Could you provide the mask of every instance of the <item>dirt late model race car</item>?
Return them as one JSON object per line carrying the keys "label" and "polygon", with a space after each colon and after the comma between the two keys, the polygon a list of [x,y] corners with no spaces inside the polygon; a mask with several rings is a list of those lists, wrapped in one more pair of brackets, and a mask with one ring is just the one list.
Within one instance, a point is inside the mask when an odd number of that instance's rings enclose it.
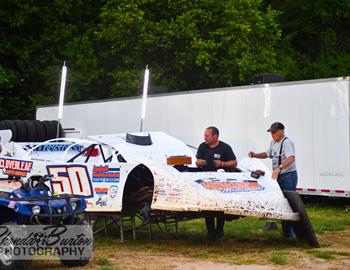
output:
{"label": "dirt late model race car", "polygon": [[[269,171],[263,163],[256,159],[245,158],[239,162],[237,172],[199,172],[195,165],[196,158],[192,150],[183,142],[162,132],[115,134],[89,136],[87,140],[63,138],[54,139],[40,143],[19,143],[2,140],[2,151],[0,155],[0,177],[29,177],[33,175],[52,175],[50,187],[52,192],[86,196],[87,212],[121,212],[133,207],[149,205],[150,211],[164,211],[198,213],[222,213],[226,216],[238,217],[249,216],[262,218],[292,221],[297,238],[308,241],[311,246],[317,247],[318,243],[300,197],[295,192],[282,192],[277,182],[271,179]],[[0,190],[8,191],[17,187],[0,180]]]}

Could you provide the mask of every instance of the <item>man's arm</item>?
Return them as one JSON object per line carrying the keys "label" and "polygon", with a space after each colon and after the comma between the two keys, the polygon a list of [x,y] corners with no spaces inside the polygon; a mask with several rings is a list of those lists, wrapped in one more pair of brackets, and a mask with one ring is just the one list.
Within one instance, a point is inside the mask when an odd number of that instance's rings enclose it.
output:
{"label": "man's arm", "polygon": [[203,149],[203,148],[202,143],[198,148],[196,158],[197,156],[196,165],[199,168],[201,168],[206,165],[206,160],[202,159],[204,158]]}
{"label": "man's arm", "polygon": [[286,168],[290,165],[295,161],[295,157],[293,156],[289,156],[283,163],[272,172],[272,179],[277,179],[279,175],[282,171],[282,170]]}
{"label": "man's arm", "polygon": [[232,149],[228,144],[225,148],[225,153],[227,160],[228,161],[224,161],[226,162],[220,160],[214,161],[214,163],[215,167],[220,168],[230,168],[232,169],[237,167],[237,162],[236,157]]}
{"label": "man's arm", "polygon": [[255,153],[251,151],[248,153],[248,156],[251,158],[253,158],[266,159],[268,156],[266,152],[256,153]]}
{"label": "man's arm", "polygon": [[237,166],[237,160],[229,160],[231,161],[222,162],[222,163],[220,167],[227,168],[236,168]]}

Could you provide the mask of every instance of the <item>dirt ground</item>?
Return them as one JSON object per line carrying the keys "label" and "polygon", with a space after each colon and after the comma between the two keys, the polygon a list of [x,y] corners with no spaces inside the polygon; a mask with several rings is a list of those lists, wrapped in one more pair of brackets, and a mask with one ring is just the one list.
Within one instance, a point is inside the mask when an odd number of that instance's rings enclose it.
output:
{"label": "dirt ground", "polygon": [[[190,241],[165,239],[164,241],[158,241],[154,242],[141,240],[141,244],[130,240],[126,243],[120,244],[118,240],[112,240],[107,244],[98,245],[94,252],[94,261],[85,267],[76,269],[99,269],[103,270],[124,269],[145,269],[156,270],[160,269],[193,270],[201,269],[226,270],[254,270],[281,269],[317,269],[321,270],[332,269],[350,269],[350,226],[346,230],[340,231],[325,232],[317,236],[322,248],[314,249],[293,241],[286,243],[279,239],[275,241],[254,239],[246,241],[240,241],[227,239],[224,243],[209,244],[200,242],[196,243]],[[65,269],[59,262],[51,261],[41,262],[35,261],[30,269]]]}

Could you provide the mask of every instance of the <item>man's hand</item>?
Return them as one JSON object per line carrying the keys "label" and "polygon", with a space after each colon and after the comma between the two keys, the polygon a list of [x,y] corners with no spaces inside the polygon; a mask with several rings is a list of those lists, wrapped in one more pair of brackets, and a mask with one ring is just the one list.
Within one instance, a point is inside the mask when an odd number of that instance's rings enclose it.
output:
{"label": "man's hand", "polygon": [[223,162],[220,160],[214,160],[214,165],[216,168],[221,167],[223,167]]}
{"label": "man's hand", "polygon": [[281,171],[281,169],[279,168],[277,168],[273,170],[272,175],[272,179],[277,180],[278,177]]}
{"label": "man's hand", "polygon": [[255,154],[255,153],[251,151],[249,152],[248,153],[248,157],[253,158]]}
{"label": "man's hand", "polygon": [[197,159],[196,163],[197,167],[201,168],[206,165],[207,165],[207,164],[206,160],[201,159]]}

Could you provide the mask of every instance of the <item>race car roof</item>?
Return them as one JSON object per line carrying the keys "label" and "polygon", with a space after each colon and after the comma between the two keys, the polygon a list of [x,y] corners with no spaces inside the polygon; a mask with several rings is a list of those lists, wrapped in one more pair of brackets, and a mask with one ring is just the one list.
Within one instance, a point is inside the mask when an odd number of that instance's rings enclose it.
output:
{"label": "race car roof", "polygon": [[192,164],[189,166],[195,166],[196,157],[190,148],[183,142],[163,132],[154,131],[152,132],[144,132],[128,133],[135,138],[139,137],[141,141],[146,138],[150,138],[151,142],[146,145],[137,144],[137,140],[127,140],[127,133],[88,136],[89,138],[98,142],[106,144],[111,146],[118,150],[127,162],[138,161],[146,158],[165,165],[167,161],[167,157],[174,156],[182,156],[184,155],[192,157]]}

